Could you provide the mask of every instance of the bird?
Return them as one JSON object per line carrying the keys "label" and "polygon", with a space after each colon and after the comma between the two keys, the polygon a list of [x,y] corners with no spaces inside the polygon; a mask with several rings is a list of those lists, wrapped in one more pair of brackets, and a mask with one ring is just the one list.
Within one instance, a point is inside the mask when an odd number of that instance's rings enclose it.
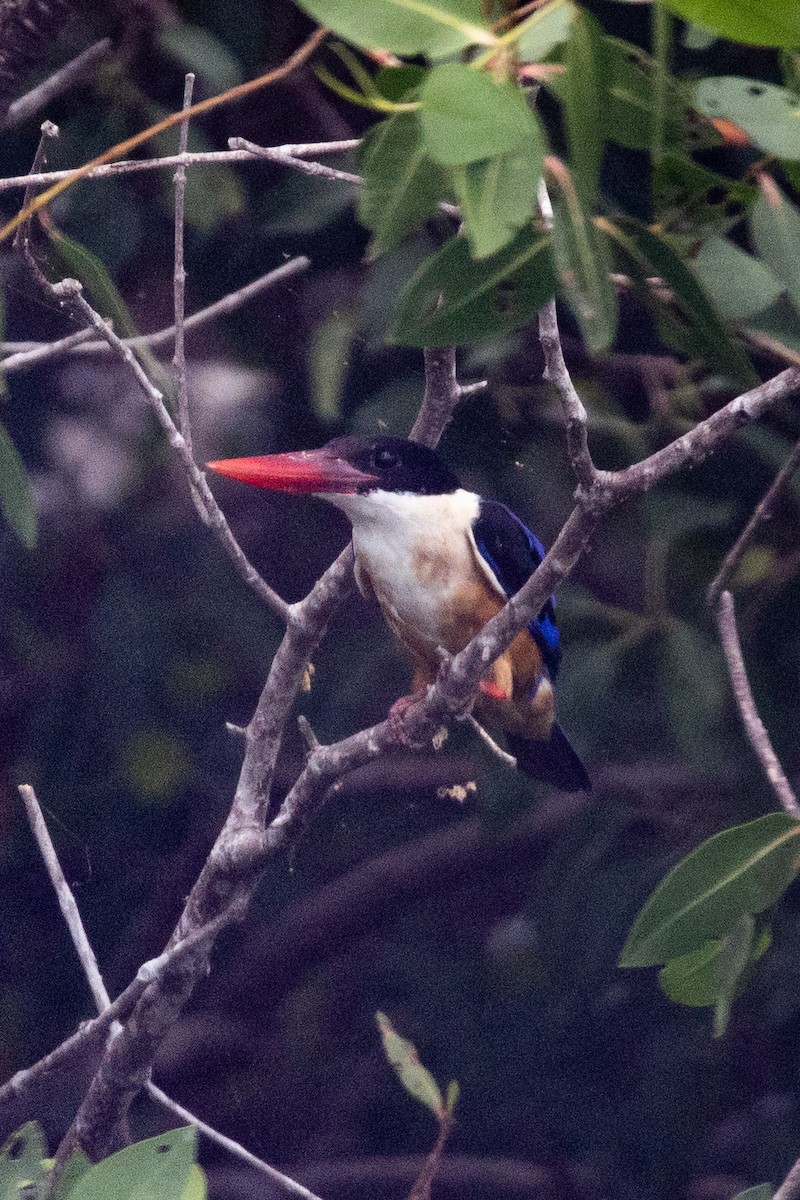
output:
{"label": "bird", "polygon": [[[344,512],[351,522],[356,584],[365,598],[378,604],[389,629],[411,659],[414,668],[413,693],[391,707],[395,717],[437,677],[443,654],[456,655],[527,581],[546,554],[542,543],[507,506],[463,488],[458,478],[437,451],[400,437],[347,435],[335,438],[319,449],[213,461],[206,465],[218,474],[272,491],[318,496]],[[562,658],[554,598],[550,596],[538,615],[485,671],[473,710],[480,723],[501,728],[519,769],[532,778],[568,792],[592,789],[587,770],[556,719],[554,684]]]}

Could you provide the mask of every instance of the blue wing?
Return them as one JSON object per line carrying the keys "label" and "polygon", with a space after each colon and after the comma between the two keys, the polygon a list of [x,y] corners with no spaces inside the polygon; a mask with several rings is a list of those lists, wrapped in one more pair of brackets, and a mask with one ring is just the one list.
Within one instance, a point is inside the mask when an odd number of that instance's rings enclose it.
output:
{"label": "blue wing", "polygon": [[[517,593],[530,577],[545,555],[544,547],[536,537],[513,512],[501,503],[481,499],[478,517],[473,526],[473,533],[479,553],[490,567],[508,597]],[[551,596],[542,609],[537,619],[530,623],[529,631],[539,647],[545,664],[552,679],[557,675],[561,657],[560,638],[555,616],[555,599]]]}

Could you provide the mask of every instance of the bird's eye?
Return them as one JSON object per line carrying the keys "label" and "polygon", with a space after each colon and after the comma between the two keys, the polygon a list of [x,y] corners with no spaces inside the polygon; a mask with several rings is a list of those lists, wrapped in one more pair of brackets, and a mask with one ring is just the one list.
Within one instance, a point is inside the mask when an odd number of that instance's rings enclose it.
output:
{"label": "bird's eye", "polygon": [[374,460],[376,469],[389,470],[399,465],[399,457],[396,452],[388,449],[380,449],[375,452]]}

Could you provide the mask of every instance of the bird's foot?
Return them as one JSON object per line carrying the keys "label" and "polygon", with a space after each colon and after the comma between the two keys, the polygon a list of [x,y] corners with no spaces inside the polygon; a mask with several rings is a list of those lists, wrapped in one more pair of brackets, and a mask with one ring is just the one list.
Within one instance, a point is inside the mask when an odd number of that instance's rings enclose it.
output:
{"label": "bird's foot", "polygon": [[411,748],[417,744],[409,735],[405,727],[404,718],[409,708],[415,703],[424,699],[427,693],[427,688],[423,688],[415,692],[398,698],[392,705],[387,716],[387,721],[394,740],[402,747]]}

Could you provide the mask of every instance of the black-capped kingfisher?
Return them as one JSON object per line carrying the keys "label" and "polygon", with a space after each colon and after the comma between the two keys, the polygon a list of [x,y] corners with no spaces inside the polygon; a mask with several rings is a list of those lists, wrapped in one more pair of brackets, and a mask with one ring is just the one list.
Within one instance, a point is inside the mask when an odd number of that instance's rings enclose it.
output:
{"label": "black-capped kingfisher", "polygon": [[[524,584],[545,556],[542,544],[508,508],[462,488],[457,477],[435,451],[402,438],[345,436],[333,439],[320,449],[212,462],[207,465],[220,474],[274,491],[314,494],[341,509],[351,521],[357,586],[367,599],[376,600],[392,633],[408,652],[414,664],[414,691],[435,681],[441,661],[440,647],[452,655],[458,653]],[[552,596],[532,623],[518,635],[486,672],[473,710],[480,722],[501,727],[520,769],[531,776],[568,792],[591,788],[588,773],[556,720],[553,685],[562,655]]]}

